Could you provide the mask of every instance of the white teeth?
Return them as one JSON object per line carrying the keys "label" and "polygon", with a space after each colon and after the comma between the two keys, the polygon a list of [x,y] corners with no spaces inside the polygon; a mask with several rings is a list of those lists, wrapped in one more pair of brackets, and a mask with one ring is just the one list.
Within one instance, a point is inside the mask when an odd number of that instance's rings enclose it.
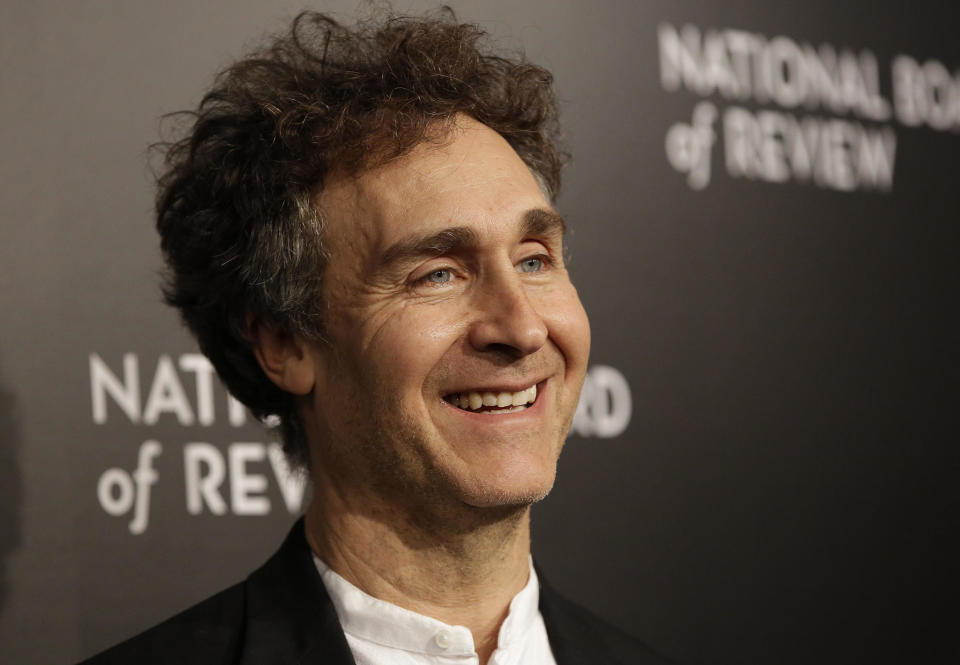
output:
{"label": "white teeth", "polygon": [[536,384],[527,389],[513,394],[513,405],[518,406],[534,402],[537,394]]}
{"label": "white teeth", "polygon": [[527,389],[512,393],[504,391],[499,393],[472,391],[452,394],[447,398],[449,402],[462,409],[475,411],[485,407],[497,407],[496,413],[509,413],[522,410],[535,401],[537,396],[537,389],[535,384]]}

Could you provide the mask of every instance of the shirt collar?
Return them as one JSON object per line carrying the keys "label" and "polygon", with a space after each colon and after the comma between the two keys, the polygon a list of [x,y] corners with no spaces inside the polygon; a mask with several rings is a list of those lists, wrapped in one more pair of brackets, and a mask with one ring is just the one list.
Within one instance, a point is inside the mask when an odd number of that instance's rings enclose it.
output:
{"label": "shirt collar", "polygon": [[[407,651],[436,655],[468,655],[476,652],[471,631],[463,626],[454,626],[376,598],[364,592],[333,571],[314,554],[313,559],[334,606],[345,634],[382,645]],[[539,582],[530,559],[528,584],[511,600],[508,615],[501,626],[498,637],[498,648],[509,650],[522,642],[533,626],[539,611]]]}

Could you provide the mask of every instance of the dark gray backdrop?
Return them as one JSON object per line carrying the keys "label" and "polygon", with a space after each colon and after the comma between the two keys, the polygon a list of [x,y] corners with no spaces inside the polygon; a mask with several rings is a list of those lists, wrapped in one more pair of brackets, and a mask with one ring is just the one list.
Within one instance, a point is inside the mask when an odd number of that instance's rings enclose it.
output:
{"label": "dark gray backdrop", "polygon": [[[940,2],[875,3],[867,10],[822,0],[790,4],[758,1],[466,2],[453,7],[556,73],[572,153],[560,207],[573,226],[574,277],[593,323],[593,366],[609,366],[629,384],[633,417],[620,436],[597,436],[605,413],[625,410],[624,391],[602,392],[578,423],[583,436],[570,437],[554,494],[534,511],[534,550],[547,576],[570,595],[683,663],[957,663],[957,360],[958,120],[946,132],[818,109],[794,109],[662,87],[657,25],[729,28],[875,54],[883,96],[891,98],[890,64],[898,53],[960,67],[959,11]],[[301,6],[291,2],[5,2],[0,9],[0,502],[0,642],[4,663],[66,663],[100,650],[235,581],[270,554],[292,521],[268,461],[254,457],[240,470],[265,479],[269,515],[235,515],[226,483],[227,515],[189,514],[186,501],[184,449],[205,441],[227,456],[232,443],[274,441],[259,425],[231,426],[220,387],[213,390],[213,424],[183,425],[172,412],[169,380],[155,403],[169,406],[152,425],[142,421],[161,355],[177,363],[196,348],[159,300],[146,145],[157,139],[159,115],[194,105],[215,71],[266,31],[281,29]],[[893,189],[844,192],[797,182],[773,184],[731,176],[725,167],[719,120],[709,186],[694,191],[666,158],[664,137],[705,98],[722,114],[732,105],[891,127],[897,138]],[[109,468],[131,473],[147,440],[161,443],[146,530],[131,534],[133,510],[117,517],[104,512],[96,488]],[[138,421],[107,397],[105,422],[95,422],[90,357],[94,353],[120,380],[128,352],[139,367]],[[196,372],[177,370],[193,419],[200,418]],[[355,15],[354,2],[321,3],[347,19]],[[418,10],[431,4],[411,1],[396,8]]]}

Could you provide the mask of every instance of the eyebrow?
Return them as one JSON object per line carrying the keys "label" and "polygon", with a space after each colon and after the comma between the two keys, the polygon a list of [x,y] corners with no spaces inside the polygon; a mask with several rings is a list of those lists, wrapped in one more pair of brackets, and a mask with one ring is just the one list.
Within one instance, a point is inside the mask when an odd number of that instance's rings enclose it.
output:
{"label": "eyebrow", "polygon": [[521,233],[524,237],[528,235],[541,236],[560,235],[561,237],[565,236],[566,229],[566,225],[562,217],[552,210],[542,208],[530,209],[525,213],[521,226]]}
{"label": "eyebrow", "polygon": [[400,263],[410,262],[423,257],[443,255],[462,247],[472,247],[479,244],[476,233],[470,227],[450,227],[435,233],[408,237],[390,246],[381,256],[380,263],[385,266]]}
{"label": "eyebrow", "polygon": [[[439,256],[453,252],[459,249],[475,247],[480,244],[476,233],[471,227],[460,226],[443,229],[434,233],[407,237],[388,247],[381,256],[379,263],[384,266],[410,262],[429,256]],[[524,213],[520,227],[521,236],[563,236],[566,228],[565,222],[558,214],[549,209],[535,208]]]}

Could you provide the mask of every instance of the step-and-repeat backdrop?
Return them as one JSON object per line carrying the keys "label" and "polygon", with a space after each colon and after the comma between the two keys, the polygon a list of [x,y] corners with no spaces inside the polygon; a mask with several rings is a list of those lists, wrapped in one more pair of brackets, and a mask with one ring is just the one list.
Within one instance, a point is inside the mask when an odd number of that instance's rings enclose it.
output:
{"label": "step-and-repeat backdrop", "polygon": [[[507,49],[519,48],[555,73],[572,161],[559,207],[572,226],[573,275],[592,320],[594,342],[589,375],[553,495],[534,509],[534,553],[554,586],[683,663],[957,663],[957,576],[958,248],[960,213],[960,10],[937,1],[861,3],[678,0],[486,2],[454,1],[461,18],[483,23]],[[9,663],[68,663],[91,654],[238,580],[272,553],[310,492],[288,472],[276,439],[223,390],[208,363],[160,300],[147,146],[161,135],[160,115],[194,105],[216,71],[269,31],[282,30],[300,7],[290,2],[6,2],[0,13],[0,503],[0,651]],[[342,0],[319,5],[350,21],[358,9]],[[430,5],[407,1],[396,9],[417,12]]]}

